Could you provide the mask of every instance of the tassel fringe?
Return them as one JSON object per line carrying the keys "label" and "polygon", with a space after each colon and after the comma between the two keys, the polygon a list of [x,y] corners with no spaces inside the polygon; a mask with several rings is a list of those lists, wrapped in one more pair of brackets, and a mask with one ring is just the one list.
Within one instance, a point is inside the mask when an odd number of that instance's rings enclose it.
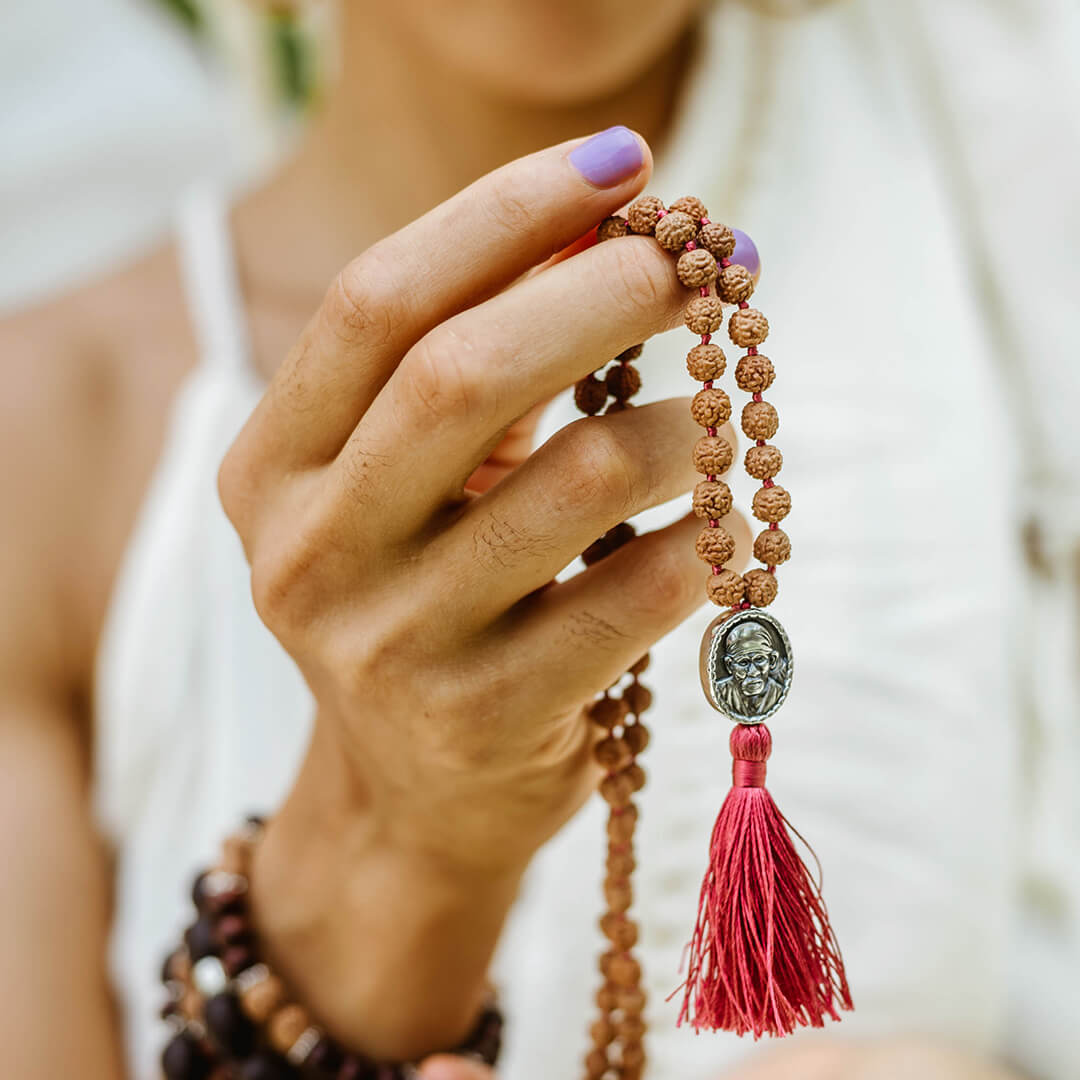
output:
{"label": "tassel fringe", "polygon": [[688,1022],[696,1030],[722,1030],[759,1037],[788,1035],[801,1026],[822,1027],[826,1017],[839,1021],[838,1009],[851,1010],[852,1002],[840,952],[819,887],[796,851],[788,824],[764,786],[765,764],[771,752],[771,735],[765,725],[736,725],[730,740],[733,758],[733,785],[724,802],[712,834],[709,866],[701,890],[697,923],[689,948],[689,969],[686,981],[674,992],[685,991],[678,1023]]}

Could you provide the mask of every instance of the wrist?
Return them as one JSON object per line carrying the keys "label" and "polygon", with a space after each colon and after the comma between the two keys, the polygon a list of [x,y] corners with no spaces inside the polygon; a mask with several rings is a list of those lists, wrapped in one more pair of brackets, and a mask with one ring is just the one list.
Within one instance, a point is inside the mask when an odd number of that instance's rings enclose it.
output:
{"label": "wrist", "polygon": [[269,822],[254,855],[251,879],[251,910],[264,951],[296,996],[329,1032],[347,1046],[381,1059],[404,1060],[457,1045],[465,1037],[487,994],[487,970],[503,922],[516,893],[524,863],[494,868],[429,851],[426,844],[402,842],[354,792],[334,742],[317,729],[295,787],[278,815]]}

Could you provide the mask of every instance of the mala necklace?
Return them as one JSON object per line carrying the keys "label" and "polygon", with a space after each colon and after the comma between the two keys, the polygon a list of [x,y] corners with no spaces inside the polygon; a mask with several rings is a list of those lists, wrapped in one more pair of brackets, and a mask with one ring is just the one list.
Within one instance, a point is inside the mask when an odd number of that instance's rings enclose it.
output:
{"label": "mala necklace", "polygon": [[[793,678],[791,645],[781,623],[764,610],[777,596],[776,568],[790,557],[790,540],[778,526],[791,510],[790,495],[774,481],[784,459],[768,441],[778,429],[777,410],[761,396],[774,380],[773,364],[757,350],[769,332],[766,317],[748,304],[756,283],[748,268],[732,261],[737,239],[729,227],[710,221],[701,200],[686,196],[665,209],[659,199],[644,196],[629,207],[627,217],[608,217],[596,230],[601,241],[633,234],[654,235],[662,247],[676,255],[680,283],[698,292],[686,305],[684,323],[701,340],[687,354],[687,371],[703,385],[691,402],[691,415],[706,431],[693,448],[694,465],[705,478],[694,487],[693,510],[705,523],[695,545],[710,570],[705,589],[710,600],[726,610],[709,624],[701,644],[700,674],[707,701],[735,723],[730,740],[733,782],[714,827],[693,936],[678,1022],[702,1029],[785,1036],[799,1026],[818,1026],[853,1006],[840,954],[819,889],[794,847],[790,827],[764,786],[772,736],[763,722],[783,705]],[[261,958],[246,903],[248,865],[262,822],[252,818],[242,832],[227,839],[220,866],[198,877],[192,893],[197,917],[161,972],[169,994],[164,1013],[175,1031],[161,1058],[165,1080],[289,1080],[300,1075],[335,1080],[414,1080],[412,1065],[374,1062],[337,1045],[308,1015]],[[586,1080],[640,1080],[645,1067],[642,972],[634,953],[639,927],[630,916],[637,807],[632,799],[647,779],[637,759],[650,740],[641,718],[653,696],[639,678],[649,665],[648,653],[586,710],[602,733],[593,752],[605,772],[599,791],[610,807],[602,931],[609,943],[598,962],[603,978],[585,1066]],[[741,575],[726,567],[736,542],[720,522],[732,509],[732,493],[720,477],[733,462],[733,446],[718,433],[732,413],[729,395],[715,384],[727,368],[724,353],[710,338],[724,325],[723,304],[737,305],[728,322],[729,339],[745,352],[735,369],[735,385],[752,396],[741,412],[742,431],[753,443],[745,455],[745,470],[762,485],[752,498],[751,513],[765,524],[752,549],[763,566]],[[643,351],[641,344],[622,352],[600,378],[596,372],[575,385],[575,402],[587,415],[625,410],[642,383],[633,362]],[[502,1017],[492,999],[457,1054],[493,1064],[501,1041]],[[591,566],[633,538],[636,530],[624,521],[587,548],[582,559]]]}
{"label": "mala necklace", "polygon": [[[693,492],[693,512],[705,521],[695,548],[710,570],[705,589],[711,602],[728,609],[709,624],[702,642],[699,670],[708,703],[736,723],[730,739],[734,779],[713,831],[678,1017],[696,1029],[785,1036],[799,1026],[818,1026],[852,1005],[841,957],[817,883],[797,854],[787,823],[764,786],[772,736],[764,723],[785,701],[792,679],[792,647],[780,622],[764,610],[777,596],[776,568],[790,557],[790,540],[778,526],[791,509],[790,495],[773,480],[784,462],[779,450],[767,442],[778,429],[778,412],[762,396],[775,379],[772,362],[757,350],[769,332],[766,317],[748,304],[756,283],[748,268],[731,261],[737,243],[732,229],[709,220],[705,206],[695,197],[682,197],[669,207],[648,195],[631,204],[626,217],[609,217],[596,229],[599,242],[631,234],[650,235],[675,256],[680,283],[698,293],[686,304],[684,325],[701,340],[687,354],[687,370],[702,386],[691,401],[691,415],[706,431],[693,448],[694,467],[705,476]],[[633,952],[639,928],[628,913],[632,904],[633,838],[639,810],[631,799],[645,784],[645,772],[636,760],[650,739],[641,718],[653,695],[638,679],[650,662],[647,654],[628,670],[629,681],[620,691],[618,682],[588,708],[589,719],[604,732],[593,753],[606,772],[599,791],[610,807],[602,931],[609,944],[598,960],[603,978],[585,1066],[586,1080],[640,1080],[645,1061],[641,967]],[[763,566],[741,575],[724,566],[734,556],[735,540],[719,521],[733,509],[730,488],[720,477],[733,462],[733,446],[718,433],[732,413],[729,395],[714,383],[724,374],[727,358],[711,336],[724,325],[723,304],[737,305],[728,322],[728,337],[744,352],[735,369],[735,385],[752,396],[741,412],[742,431],[753,443],[745,455],[745,471],[762,484],[752,499],[752,515],[765,524],[752,549]],[[642,383],[633,362],[643,351],[639,344],[620,354],[606,372],[589,375],[575,386],[576,405],[588,415],[625,410]],[[623,521],[582,553],[586,566],[599,561],[635,536],[633,526]]]}

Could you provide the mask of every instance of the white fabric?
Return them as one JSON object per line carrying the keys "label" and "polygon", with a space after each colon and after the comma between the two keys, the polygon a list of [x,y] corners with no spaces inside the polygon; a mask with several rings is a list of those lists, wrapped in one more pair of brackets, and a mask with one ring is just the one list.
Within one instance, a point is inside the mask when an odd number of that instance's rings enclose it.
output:
{"label": "white fabric", "polygon": [[[1042,67],[1057,94],[1075,89],[1061,39],[1076,28],[1066,7],[955,2],[937,35],[927,30],[937,6],[865,0],[792,22],[770,22],[730,5],[712,12],[707,47],[651,190],[667,196],[698,191],[716,214],[751,230],[765,257],[760,303],[775,320],[767,349],[781,372],[770,397],[780,408],[795,560],[782,570],[778,607],[799,656],[794,693],[777,721],[770,784],[783,809],[816,846],[858,1009],[835,1033],[938,1032],[987,1053],[1010,1053],[1051,1080],[1069,1080],[1080,1057],[1075,986],[1077,897],[1063,853],[1075,835],[1076,714],[1060,713],[1071,692],[1066,642],[1077,640],[1058,594],[1046,588],[1034,623],[1019,540],[1032,464],[1053,464],[1055,502],[1076,499],[1076,431],[1068,428],[1071,371],[1047,362],[1077,340],[1063,313],[1046,317],[1039,342],[1030,333],[1038,295],[1067,296],[1070,246],[1024,233],[1030,191],[1062,205],[1072,190],[1023,173],[986,191],[971,178],[1002,150],[958,53],[982,48],[986,71],[1008,70],[1020,25],[1062,60]],[[229,279],[223,220],[204,199],[182,226],[191,299],[205,358],[178,398],[167,446],[121,572],[99,659],[97,796],[102,820],[118,848],[118,906],[112,951],[135,1077],[151,1078],[162,1033],[154,1018],[156,965],[183,923],[187,882],[241,812],[275,805],[288,787],[308,730],[312,702],[294,668],[251,610],[244,558],[215,498],[216,464],[259,393],[246,365],[242,312]],[[651,1075],[659,1080],[706,1080],[753,1048],[730,1037],[697,1037],[674,1029],[676,968],[693,919],[708,832],[728,782],[727,725],[702,702],[695,669],[704,613],[661,642],[646,680],[655,690],[641,828],[638,902],[648,983]],[[604,810],[597,800],[538,855],[500,947],[496,970],[511,1023],[503,1073],[510,1080],[565,1078],[578,1073],[595,974]],[[1032,163],[1071,136],[1068,113],[1045,124],[1015,95],[992,105],[995,122],[1016,122]],[[642,361],[648,397],[687,393],[684,331],[651,343]],[[1024,407],[1061,412],[1052,448],[1034,458],[1014,375],[1037,371],[1039,395]],[[1032,739],[1023,706],[1030,657],[1049,655],[1057,668],[1037,680],[1039,740]],[[748,158],[735,160],[739,109],[768,80]],[[1040,919],[1026,917],[1021,888],[1037,872]],[[1040,275],[1007,258],[1009,242],[1034,255]],[[551,431],[575,415],[565,399],[544,420]],[[1054,518],[1055,551],[1068,551],[1068,526]],[[673,517],[682,506],[648,514],[649,524]],[[1050,741],[1052,762],[1029,751]]]}

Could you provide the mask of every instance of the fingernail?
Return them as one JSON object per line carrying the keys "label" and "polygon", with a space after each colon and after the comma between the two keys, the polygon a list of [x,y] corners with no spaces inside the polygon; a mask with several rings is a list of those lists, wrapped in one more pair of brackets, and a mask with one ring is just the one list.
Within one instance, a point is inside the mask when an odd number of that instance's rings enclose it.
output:
{"label": "fingernail", "polygon": [[643,164],[643,155],[640,142],[631,130],[619,124],[592,137],[569,153],[570,162],[586,181],[597,187],[605,188],[610,187],[636,174]]}
{"label": "fingernail", "polygon": [[736,241],[735,248],[731,257],[732,262],[744,266],[755,280],[760,276],[761,266],[760,257],[755,244],[748,234],[738,228],[731,228]]}

